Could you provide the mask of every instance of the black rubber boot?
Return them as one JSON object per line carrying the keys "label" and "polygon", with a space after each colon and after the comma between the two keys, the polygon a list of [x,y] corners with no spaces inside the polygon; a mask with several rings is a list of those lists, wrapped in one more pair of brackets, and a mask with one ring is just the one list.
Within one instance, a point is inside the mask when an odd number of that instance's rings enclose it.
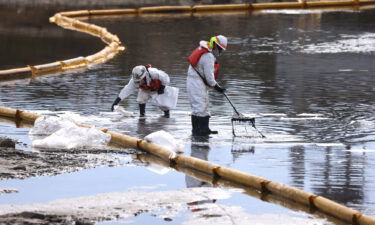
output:
{"label": "black rubber boot", "polygon": [[210,130],[209,125],[209,120],[210,116],[202,117],[204,118],[203,122],[204,120],[204,128],[205,132],[208,132],[210,134],[218,134],[218,131],[216,131]]}
{"label": "black rubber boot", "polygon": [[207,117],[198,117],[199,131],[199,135],[202,136],[207,136],[211,133],[208,127],[208,122]]}
{"label": "black rubber boot", "polygon": [[191,115],[192,131],[192,135],[195,136],[200,136],[199,127],[198,121],[198,117],[193,115]]}
{"label": "black rubber boot", "polygon": [[144,117],[145,115],[145,110],[146,104],[139,104],[140,116],[140,117]]}
{"label": "black rubber boot", "polygon": [[207,136],[212,133],[210,129],[208,127],[208,121],[209,117],[203,117],[195,116],[196,122],[196,128],[195,133],[193,128],[193,135],[198,136]]}
{"label": "black rubber boot", "polygon": [[164,112],[164,117],[166,118],[170,118],[170,112],[171,111],[167,110],[165,111]]}

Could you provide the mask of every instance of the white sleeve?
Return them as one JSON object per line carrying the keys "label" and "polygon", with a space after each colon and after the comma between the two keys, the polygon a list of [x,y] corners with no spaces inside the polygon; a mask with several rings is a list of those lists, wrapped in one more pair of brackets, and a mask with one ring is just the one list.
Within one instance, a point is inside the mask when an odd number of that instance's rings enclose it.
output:
{"label": "white sleeve", "polygon": [[152,79],[158,79],[160,80],[162,85],[166,86],[169,85],[170,81],[169,75],[165,72],[161,70],[159,70],[155,68],[151,68],[149,69]]}
{"label": "white sleeve", "polygon": [[210,85],[212,87],[216,85],[217,83],[215,80],[214,73],[214,69],[215,57],[210,53],[206,53],[201,56],[200,62],[203,69],[203,75],[205,78],[209,86]]}
{"label": "white sleeve", "polygon": [[135,89],[136,91],[138,87],[137,87],[132,78],[131,78],[127,85],[121,90],[118,96],[121,100],[125,99],[126,98],[133,93],[134,93]]}

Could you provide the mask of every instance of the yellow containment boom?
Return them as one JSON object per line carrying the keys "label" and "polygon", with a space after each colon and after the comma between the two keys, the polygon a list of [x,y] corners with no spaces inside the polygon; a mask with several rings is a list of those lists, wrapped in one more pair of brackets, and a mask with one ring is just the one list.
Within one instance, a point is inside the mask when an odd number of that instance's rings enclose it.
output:
{"label": "yellow containment boom", "polygon": [[351,6],[355,7],[365,5],[370,5],[375,4],[375,0],[355,0],[333,1],[307,1],[303,0],[296,2],[253,3],[251,4],[225,4],[205,5],[183,6],[163,6],[143,7],[136,9],[118,9],[96,10],[85,10],[62,12],[56,14],[50,18],[50,22],[55,23],[61,27],[87,33],[91,35],[99,37],[107,46],[102,50],[92,55],[83,57],[85,58],[79,66],[75,65],[69,66],[69,63],[64,63],[61,60],[59,65],[55,62],[39,65],[32,65],[22,68],[4,70],[0,70],[0,81],[5,80],[20,79],[32,77],[36,75],[40,75],[49,74],[73,70],[80,68],[86,68],[91,65],[104,63],[123,52],[125,48],[122,44],[117,36],[109,32],[105,28],[92,24],[80,21],[79,18],[85,18],[95,16],[130,15],[164,14],[167,13],[171,14],[182,13],[198,14],[203,13],[224,13],[228,11],[241,12],[250,12],[258,10],[262,10],[273,9],[277,10],[288,9],[312,9],[317,8],[322,9],[326,8]]}

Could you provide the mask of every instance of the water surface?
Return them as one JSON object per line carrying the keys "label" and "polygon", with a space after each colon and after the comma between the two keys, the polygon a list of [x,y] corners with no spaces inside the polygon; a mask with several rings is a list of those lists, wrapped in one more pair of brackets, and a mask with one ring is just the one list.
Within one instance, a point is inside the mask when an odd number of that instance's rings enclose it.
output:
{"label": "water surface", "polygon": [[[285,10],[251,14],[143,16],[89,18],[88,22],[103,26],[118,36],[128,49],[126,53],[103,65],[99,65],[89,69],[41,77],[30,80],[11,81],[0,84],[0,105],[43,113],[57,112],[83,122],[141,138],[150,133],[162,129],[171,133],[184,143],[185,154],[201,158],[216,164],[236,169],[299,188],[330,199],[375,217],[375,134],[373,129],[375,122],[374,71],[375,14],[373,10],[315,11],[301,11]],[[55,199],[123,190],[136,186],[159,185],[155,190],[172,190],[204,184],[172,170],[165,175],[158,175],[143,168],[120,167],[95,169],[61,176],[2,181],[0,185],[23,190],[18,194],[0,196],[0,204],[9,204],[51,201]],[[251,138],[233,137],[230,120],[233,110],[224,97],[213,91],[210,95],[211,129],[219,130],[219,135],[209,137],[208,144],[191,139],[190,111],[185,84],[187,68],[187,57],[200,40],[207,40],[214,34],[223,34],[229,38],[228,50],[218,59],[222,67],[219,83],[227,88],[229,96],[239,112],[256,117],[257,128],[268,138],[262,139],[252,128],[248,131]],[[48,15],[26,12],[31,25],[17,27],[21,22],[6,25],[0,43],[0,48],[8,53],[1,55],[1,69],[5,69],[91,54],[103,48],[104,44],[94,37],[72,31],[67,31],[48,23]],[[151,104],[146,105],[147,119],[127,118],[110,112],[110,106],[123,86],[128,82],[132,67],[148,63],[167,72],[171,78],[171,85],[180,89],[177,109],[171,112],[171,119],[161,118],[162,112]],[[269,213],[294,214],[279,206],[258,201],[247,196],[234,194],[232,198],[223,201],[227,204],[240,205],[249,213],[260,214]],[[0,128],[3,134],[21,139],[22,143],[30,144],[27,135],[28,129],[18,129],[3,124]],[[120,104],[128,110],[139,113],[134,95]],[[60,192],[43,188],[48,180],[65,189]],[[157,220],[153,217],[143,216],[133,222],[137,224]],[[81,180],[80,188],[74,186],[75,179]],[[247,134],[242,126],[237,126],[237,131]],[[41,187],[47,194],[40,195]],[[26,27],[35,32],[25,32]],[[140,173],[143,179],[136,179]]]}

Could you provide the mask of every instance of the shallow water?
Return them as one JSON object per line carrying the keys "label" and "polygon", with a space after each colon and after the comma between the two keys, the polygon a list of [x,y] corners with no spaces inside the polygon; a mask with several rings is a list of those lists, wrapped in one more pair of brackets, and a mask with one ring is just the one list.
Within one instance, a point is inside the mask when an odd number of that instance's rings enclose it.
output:
{"label": "shallow water", "polygon": [[[185,144],[185,154],[205,159],[216,164],[236,169],[289,185],[323,196],[375,217],[375,146],[374,67],[375,15],[373,10],[354,11],[350,10],[325,12],[284,10],[278,13],[273,12],[251,14],[199,15],[93,18],[88,21],[103,26],[119,37],[128,49],[126,53],[103,65],[99,65],[89,69],[25,80],[0,83],[0,105],[48,114],[68,115],[78,122],[90,124],[142,138],[149,133],[162,129],[168,131]],[[154,190],[174,190],[204,184],[172,170],[161,176],[142,167],[108,167],[55,176],[1,181],[0,186],[19,189],[19,193],[0,196],[0,204],[22,204],[121,191],[141,186],[150,186]],[[190,111],[185,85],[187,66],[186,58],[200,40],[219,33],[229,37],[229,49],[218,59],[222,67],[219,83],[228,89],[228,95],[238,110],[247,115],[256,116],[257,127],[267,138],[263,139],[252,129],[247,130],[252,138],[233,137],[230,120],[233,110],[224,97],[215,92],[211,93],[211,128],[219,130],[219,135],[211,136],[207,144],[191,139]],[[35,18],[30,26],[20,26],[25,22],[18,20],[13,24],[5,26],[0,47],[8,53],[1,56],[1,69],[43,63],[66,58],[92,54],[105,46],[94,37],[63,29],[48,23],[48,14],[35,15],[29,12],[19,12],[20,17],[24,15]],[[160,118],[162,112],[151,104],[147,105],[147,119],[129,118],[110,112],[110,106],[123,86],[127,84],[132,66],[149,63],[167,72],[171,78],[171,85],[180,88],[178,108],[171,112],[171,119]],[[220,200],[224,204],[242,206],[248,214],[286,214],[293,216],[294,212],[277,205],[266,203],[235,192],[230,199]],[[22,142],[19,146],[26,150],[34,150],[22,144],[30,144],[27,134],[28,129],[15,129],[12,125],[1,124],[0,129],[3,135],[19,138]],[[139,224],[146,222],[169,223],[147,214],[132,219],[132,223]],[[139,112],[134,95],[120,104],[127,110]],[[178,224],[187,219],[182,215],[173,218]],[[236,126],[236,131],[246,134],[243,126]],[[24,33],[25,27],[31,30]]]}

